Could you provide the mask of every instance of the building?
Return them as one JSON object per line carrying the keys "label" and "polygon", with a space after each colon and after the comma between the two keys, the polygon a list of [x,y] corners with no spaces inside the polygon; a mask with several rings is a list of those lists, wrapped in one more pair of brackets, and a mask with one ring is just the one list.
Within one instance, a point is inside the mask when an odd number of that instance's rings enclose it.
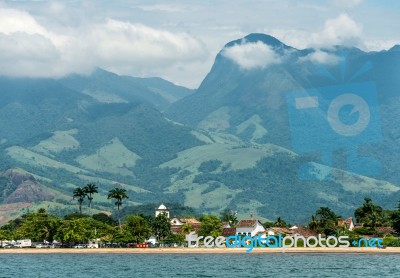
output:
{"label": "building", "polygon": [[236,227],[236,234],[245,236],[244,235],[253,237],[258,235],[259,234],[264,235],[266,231],[262,224],[259,220],[240,220]]}
{"label": "building", "polygon": [[170,216],[170,213],[168,208],[162,203],[161,204],[155,211],[155,217],[156,217],[161,214],[165,214],[169,220]]}
{"label": "building", "polygon": [[174,234],[178,234],[182,233],[182,229],[183,225],[187,224],[188,225],[191,227],[192,231],[198,232],[200,228],[201,224],[201,222],[194,218],[179,218],[173,217],[170,222],[171,224],[171,230]]}
{"label": "building", "polygon": [[338,226],[341,227],[345,227],[347,230],[352,231],[355,227],[355,223],[354,225],[353,219],[354,218],[350,217],[344,220],[339,220],[338,222]]}

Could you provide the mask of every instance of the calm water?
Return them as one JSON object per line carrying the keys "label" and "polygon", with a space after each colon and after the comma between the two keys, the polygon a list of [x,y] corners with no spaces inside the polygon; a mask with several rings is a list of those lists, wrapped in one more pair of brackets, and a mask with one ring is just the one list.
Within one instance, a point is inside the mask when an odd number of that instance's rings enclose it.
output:
{"label": "calm water", "polygon": [[192,254],[188,255],[176,254],[53,254],[40,255],[35,254],[0,254],[0,277],[97,277],[182,277],[256,277],[400,277],[400,255],[347,254],[214,254]]}

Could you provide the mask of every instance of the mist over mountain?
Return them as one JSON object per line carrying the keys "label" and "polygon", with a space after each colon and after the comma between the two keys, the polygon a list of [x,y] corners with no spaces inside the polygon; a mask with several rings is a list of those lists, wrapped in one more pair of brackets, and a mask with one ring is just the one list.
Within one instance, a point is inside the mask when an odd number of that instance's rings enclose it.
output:
{"label": "mist over mountain", "polygon": [[[0,223],[16,217],[27,210],[42,207],[59,214],[78,210],[72,196],[73,189],[93,181],[100,187],[100,194],[94,198],[94,211],[112,211],[113,206],[106,198],[106,192],[117,185],[126,188],[129,195],[128,206],[161,202],[176,202],[195,208],[199,211],[217,213],[227,207],[236,210],[243,218],[252,213],[259,217],[272,220],[279,216],[296,223],[304,223],[319,206],[328,206],[344,216],[350,216],[366,195],[384,207],[392,208],[400,198],[400,165],[396,156],[399,151],[400,129],[396,122],[400,111],[399,84],[400,56],[399,45],[382,52],[365,52],[359,49],[340,46],[323,49],[295,49],[268,35],[262,34],[251,34],[243,38],[230,42],[219,52],[209,73],[196,91],[177,86],[160,78],[138,78],[118,75],[99,69],[87,76],[73,75],[58,79],[0,78],[0,210]],[[320,127],[327,125],[326,110],[314,110],[323,117],[301,126],[308,110],[297,114],[291,105],[292,96],[310,97],[313,91],[320,97],[319,107],[328,107],[333,98],[324,99],[321,94],[357,93],[362,98],[362,90],[376,92],[376,98],[367,99],[369,106],[368,119],[374,128],[372,133],[360,133],[358,142],[336,135],[329,140],[330,132],[321,132]],[[347,167],[358,162],[357,155],[370,157],[379,162],[380,173],[373,173],[375,163],[362,174]],[[350,125],[355,124],[364,110],[349,106],[338,112],[338,117]],[[332,150],[332,163],[326,163],[322,154]],[[313,146],[309,143],[310,134],[322,139]],[[306,180],[301,178],[301,168],[308,164]],[[356,158],[349,160],[346,151],[355,152]],[[307,98],[306,105],[315,105],[315,98]],[[355,92],[349,92],[347,88],[360,88]],[[329,145],[320,144],[324,139]]]}

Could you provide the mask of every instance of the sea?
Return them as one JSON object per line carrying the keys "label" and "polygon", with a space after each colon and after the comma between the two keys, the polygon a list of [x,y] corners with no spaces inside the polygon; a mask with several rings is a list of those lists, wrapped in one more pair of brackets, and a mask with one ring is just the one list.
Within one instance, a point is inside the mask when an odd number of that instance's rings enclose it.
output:
{"label": "sea", "polygon": [[88,277],[181,277],[291,277],[400,277],[400,255],[390,254],[295,254],[291,253],[257,254],[250,254],[244,253],[242,254],[0,254],[0,277],[65,277],[69,278],[76,277],[82,278]]}

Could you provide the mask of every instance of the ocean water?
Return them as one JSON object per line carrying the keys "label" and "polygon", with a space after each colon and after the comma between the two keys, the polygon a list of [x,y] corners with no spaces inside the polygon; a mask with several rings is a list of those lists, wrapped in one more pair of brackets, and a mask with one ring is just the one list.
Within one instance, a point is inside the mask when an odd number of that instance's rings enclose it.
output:
{"label": "ocean water", "polygon": [[400,255],[352,254],[247,254],[242,254],[0,254],[0,277],[86,277],[214,277],[353,277],[400,277]]}

